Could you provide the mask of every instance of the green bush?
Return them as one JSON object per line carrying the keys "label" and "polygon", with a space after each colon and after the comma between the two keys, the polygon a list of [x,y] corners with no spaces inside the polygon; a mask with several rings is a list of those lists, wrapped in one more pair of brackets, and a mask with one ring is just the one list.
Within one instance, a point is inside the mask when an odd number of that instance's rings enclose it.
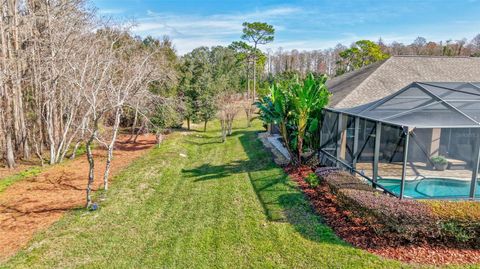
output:
{"label": "green bush", "polygon": [[348,189],[343,189],[338,193],[339,199],[343,207],[355,212],[360,216],[370,221],[370,225],[377,226],[377,224],[381,224],[377,231],[381,235],[394,233],[397,238],[410,242],[415,242],[429,238],[439,238],[441,235],[439,227],[436,226],[437,220],[431,211],[428,206],[414,200],[400,200],[394,197],[388,196],[382,193],[369,191]]}
{"label": "green bush", "polygon": [[311,188],[316,188],[319,184],[319,180],[316,174],[314,173],[310,173],[305,179],[305,180],[310,187]]}
{"label": "green bush", "polygon": [[448,160],[443,156],[435,156],[431,158],[431,162],[435,164],[444,165],[448,164]]}
{"label": "green bush", "polygon": [[474,238],[474,233],[471,233],[464,228],[460,223],[452,221],[447,221],[445,222],[441,222],[440,225],[442,229],[443,234],[459,242],[465,243]]}
{"label": "green bush", "polygon": [[454,241],[466,243],[477,248],[480,248],[480,203],[475,201],[423,201],[423,203],[429,206],[434,214],[439,219],[439,223],[446,241]]}
{"label": "green bush", "polygon": [[424,200],[423,203],[427,204],[440,219],[447,221],[449,220],[470,223],[480,223],[480,203],[476,201],[454,201],[432,200]]}
{"label": "green bush", "polygon": [[183,109],[184,111],[183,105],[179,100],[175,99],[171,100],[164,100],[164,102],[156,107],[154,112],[151,118],[152,123],[156,126],[163,129],[166,128],[180,128],[183,123]]}

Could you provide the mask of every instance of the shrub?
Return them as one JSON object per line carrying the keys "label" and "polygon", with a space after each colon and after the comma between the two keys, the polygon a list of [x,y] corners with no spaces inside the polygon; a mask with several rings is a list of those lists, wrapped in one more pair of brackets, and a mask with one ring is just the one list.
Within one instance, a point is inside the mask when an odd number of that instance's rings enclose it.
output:
{"label": "shrub", "polygon": [[349,173],[338,170],[338,168],[320,168],[316,170],[316,174],[330,186],[335,193],[342,189],[352,189],[370,191],[375,191],[372,187]]}
{"label": "shrub", "polygon": [[340,201],[343,207],[345,207],[368,219],[373,220],[372,226],[378,223],[383,224],[383,228],[378,230],[378,234],[389,233],[396,233],[398,237],[411,242],[422,240],[427,237],[432,238],[440,237],[440,230],[436,224],[436,219],[428,206],[419,202],[412,200],[400,200],[394,197],[388,196],[382,193],[369,191],[349,189],[344,189],[339,192]]}
{"label": "shrub", "polygon": [[322,178],[332,173],[332,172],[339,171],[339,168],[333,167],[320,167],[316,169],[315,172],[316,173],[318,177]]}
{"label": "shrub", "polygon": [[448,160],[443,156],[435,156],[431,158],[432,163],[435,164],[444,165],[448,164]]}
{"label": "shrub", "polygon": [[182,102],[176,99],[166,99],[156,107],[151,116],[151,120],[154,125],[162,129],[167,128],[180,128],[183,123],[183,110],[184,110]]}
{"label": "shrub", "polygon": [[421,243],[428,242],[436,244],[480,248],[480,203],[471,201],[433,201],[403,200],[383,194],[349,173],[341,171],[337,168],[329,167],[322,167],[315,171],[317,175],[337,197],[335,202],[339,208],[350,213],[347,218],[352,220],[360,218],[372,228],[377,235],[391,239],[392,244],[413,243]]}
{"label": "shrub", "polygon": [[480,222],[480,203],[473,201],[423,201],[423,203],[427,204],[432,210],[435,215],[444,220],[454,220],[462,222]]}
{"label": "shrub", "polygon": [[443,234],[448,237],[451,237],[457,241],[463,243],[467,242],[473,238],[474,238],[474,233],[471,233],[466,230],[462,225],[456,222],[452,221],[448,221],[444,222],[441,222],[440,226],[441,226]]}
{"label": "shrub", "polygon": [[469,244],[475,247],[480,247],[480,203],[472,201],[423,201],[423,203],[430,207],[433,213],[439,220],[443,235],[447,241],[452,240]]}
{"label": "shrub", "polygon": [[316,174],[314,173],[310,173],[305,179],[310,188],[316,188],[319,184],[319,180]]}

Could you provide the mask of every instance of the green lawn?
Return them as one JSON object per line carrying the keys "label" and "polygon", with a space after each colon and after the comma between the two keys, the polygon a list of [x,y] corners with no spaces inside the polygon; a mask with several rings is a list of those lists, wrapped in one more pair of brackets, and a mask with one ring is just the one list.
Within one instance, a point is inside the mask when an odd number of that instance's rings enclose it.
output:
{"label": "green lawn", "polygon": [[400,263],[380,258],[350,246],[338,239],[327,226],[323,225],[320,218],[315,215],[301,194],[273,162],[256,137],[256,132],[261,129],[261,124],[256,121],[253,128],[243,129],[244,121],[238,121],[232,137],[225,143],[220,143],[218,124],[211,124],[208,132],[174,133],[161,146],[135,162],[115,179],[106,201],[101,202],[101,210],[90,212],[80,209],[70,213],[48,230],[40,234],[22,251],[1,267],[21,268],[44,267],[130,268],[149,267],[180,268],[394,268],[403,267]]}

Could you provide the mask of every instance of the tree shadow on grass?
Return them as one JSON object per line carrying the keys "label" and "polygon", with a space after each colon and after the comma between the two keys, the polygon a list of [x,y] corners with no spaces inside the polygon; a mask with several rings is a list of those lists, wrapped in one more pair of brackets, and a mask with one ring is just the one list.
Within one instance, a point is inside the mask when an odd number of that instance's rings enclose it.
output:
{"label": "tree shadow on grass", "polygon": [[188,144],[200,146],[204,145],[217,144],[221,144],[222,142],[219,138],[218,141],[212,141],[200,142],[189,139],[185,139],[184,141]]}
{"label": "tree shadow on grass", "polygon": [[252,186],[268,220],[276,222],[286,222],[291,223],[302,236],[312,241],[333,243],[338,244],[345,244],[337,238],[329,227],[323,224],[321,218],[313,212],[312,208],[304,196],[296,187],[295,183],[289,179],[282,169],[273,162],[271,153],[266,150],[263,145],[257,138],[257,132],[249,131],[237,131],[232,135],[232,139],[238,138],[248,156],[248,160],[242,160],[220,165],[204,164],[193,169],[186,170],[182,170],[187,176],[195,178],[195,182],[210,180],[218,180],[236,174],[247,173]]}

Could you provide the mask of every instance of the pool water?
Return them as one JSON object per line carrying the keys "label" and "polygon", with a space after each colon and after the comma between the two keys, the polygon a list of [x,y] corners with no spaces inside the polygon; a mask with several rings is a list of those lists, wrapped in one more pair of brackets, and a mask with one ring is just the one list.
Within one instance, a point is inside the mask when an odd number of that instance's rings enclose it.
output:
{"label": "pool water", "polygon": [[[421,198],[427,199],[430,198],[468,198],[470,192],[471,182],[452,179],[436,178],[426,178],[421,180],[405,181],[404,197]],[[400,194],[400,187],[401,181],[397,179],[379,179],[377,183],[395,194]],[[476,196],[480,198],[480,183],[479,181],[476,190]]]}

